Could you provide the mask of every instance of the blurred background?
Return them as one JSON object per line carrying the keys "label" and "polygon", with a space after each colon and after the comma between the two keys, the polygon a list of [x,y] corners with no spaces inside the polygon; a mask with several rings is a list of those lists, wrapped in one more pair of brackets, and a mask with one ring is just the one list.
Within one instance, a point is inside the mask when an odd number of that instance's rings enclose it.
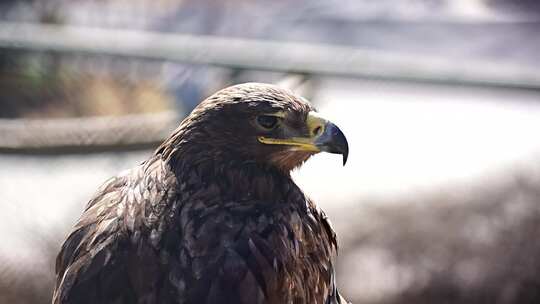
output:
{"label": "blurred background", "polygon": [[347,167],[341,167],[339,156],[319,154],[293,175],[299,184],[329,214],[340,239],[337,280],[345,296],[355,303],[540,303],[540,130],[540,2],[531,0],[319,0],[308,1],[180,0],[88,0],[10,1],[0,1],[0,303],[49,303],[54,276],[54,259],[65,237],[96,188],[109,177],[142,162],[198,102],[223,86],[250,81],[276,83],[290,88],[310,99],[318,109],[341,127],[349,139],[351,151]]}

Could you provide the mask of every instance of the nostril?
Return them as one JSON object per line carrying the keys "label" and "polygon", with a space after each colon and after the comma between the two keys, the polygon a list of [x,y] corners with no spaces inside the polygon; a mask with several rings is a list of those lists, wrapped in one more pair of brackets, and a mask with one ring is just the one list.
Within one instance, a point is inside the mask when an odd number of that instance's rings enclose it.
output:
{"label": "nostril", "polygon": [[315,136],[321,135],[319,134],[322,132],[322,128],[321,126],[317,126],[314,130],[314,132],[313,130]]}

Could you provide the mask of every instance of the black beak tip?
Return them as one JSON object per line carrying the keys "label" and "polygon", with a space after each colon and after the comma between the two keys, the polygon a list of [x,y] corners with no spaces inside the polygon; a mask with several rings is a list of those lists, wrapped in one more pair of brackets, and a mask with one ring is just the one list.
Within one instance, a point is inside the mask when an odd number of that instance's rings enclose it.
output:
{"label": "black beak tip", "polygon": [[346,152],[342,154],[343,158],[343,166],[345,166],[348,158],[348,151],[346,151]]}
{"label": "black beak tip", "polygon": [[346,163],[348,158],[349,153],[349,149],[348,142],[344,134],[343,133],[337,126],[333,125],[332,135],[334,143],[336,150],[336,152],[342,154],[343,160],[343,165],[344,167]]}
{"label": "black beak tip", "polygon": [[[346,163],[348,158],[349,152],[349,148],[348,143],[344,135],[343,136],[343,143],[341,151],[343,159],[343,165],[344,167]],[[342,132],[341,134],[343,134]]]}

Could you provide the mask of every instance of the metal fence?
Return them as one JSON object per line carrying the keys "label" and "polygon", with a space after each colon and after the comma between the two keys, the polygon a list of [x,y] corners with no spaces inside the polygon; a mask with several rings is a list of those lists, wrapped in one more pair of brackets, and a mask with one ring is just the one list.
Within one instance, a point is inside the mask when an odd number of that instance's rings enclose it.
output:
{"label": "metal fence", "polygon": [[[483,86],[513,89],[540,90],[540,72],[522,67],[484,62],[463,62],[457,63],[429,57],[386,53],[341,46],[200,36],[122,30],[100,29],[38,24],[0,23],[0,48],[28,52],[44,52],[73,53],[91,56],[100,55],[217,66],[239,71],[248,70],[281,72],[305,77],[322,76],[333,76],[434,83],[454,85]],[[147,148],[158,143],[176,126],[181,115],[173,113],[163,113],[111,118],[83,118],[55,120],[0,120],[0,152],[32,153],[83,152],[117,149]]]}

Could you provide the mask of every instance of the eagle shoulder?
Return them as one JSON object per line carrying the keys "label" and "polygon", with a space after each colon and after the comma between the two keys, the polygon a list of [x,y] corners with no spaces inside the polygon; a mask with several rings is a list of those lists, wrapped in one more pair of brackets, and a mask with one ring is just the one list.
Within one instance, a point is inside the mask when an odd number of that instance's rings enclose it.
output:
{"label": "eagle shoulder", "polygon": [[[56,261],[56,284],[52,303],[108,303],[114,300],[118,303],[131,303],[130,295],[140,297],[139,293],[151,288],[146,282],[136,278],[145,271],[151,274],[159,266],[147,255],[153,255],[152,246],[158,244],[163,228],[160,219],[172,200],[174,193],[174,176],[160,158],[154,157],[137,167],[110,179],[102,185],[87,205],[81,217],[63,245]],[[139,259],[144,259],[150,263],[129,268]],[[151,242],[141,242],[143,236]],[[135,254],[131,254],[135,248]]]}

